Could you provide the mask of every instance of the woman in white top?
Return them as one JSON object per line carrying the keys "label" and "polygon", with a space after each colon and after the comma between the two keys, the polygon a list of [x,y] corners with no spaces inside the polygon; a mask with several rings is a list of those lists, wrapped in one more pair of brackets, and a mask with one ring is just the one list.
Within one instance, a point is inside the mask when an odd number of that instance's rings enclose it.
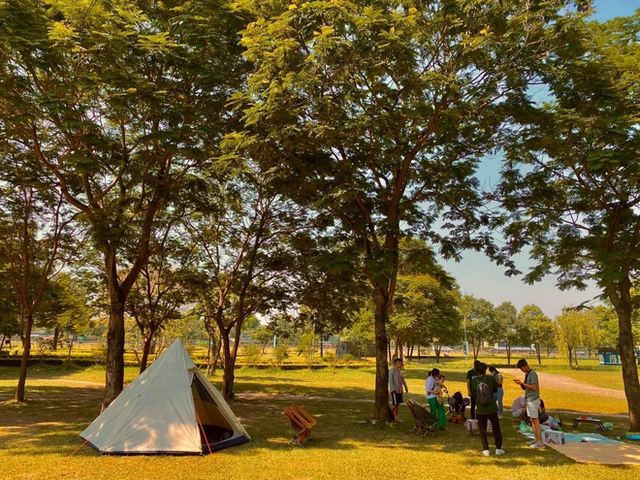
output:
{"label": "woman in white top", "polygon": [[438,424],[441,430],[445,430],[445,412],[443,404],[438,402],[437,397],[433,390],[436,382],[440,378],[440,373],[439,369],[435,368],[430,372],[426,382],[426,395],[430,408],[431,413],[438,418]]}

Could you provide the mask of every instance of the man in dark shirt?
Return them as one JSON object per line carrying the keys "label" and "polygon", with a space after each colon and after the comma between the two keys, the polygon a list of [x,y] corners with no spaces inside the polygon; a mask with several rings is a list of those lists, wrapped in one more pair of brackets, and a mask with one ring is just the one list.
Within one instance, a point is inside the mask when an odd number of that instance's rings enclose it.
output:
{"label": "man in dark shirt", "polygon": [[478,375],[476,367],[483,362],[478,361],[480,360],[475,360],[473,366],[475,367],[468,371],[466,377],[468,395],[470,398],[470,415],[472,420],[476,418],[475,414],[476,406],[475,392],[471,389],[471,380]]}
{"label": "man in dark shirt", "polygon": [[471,381],[471,388],[472,392],[477,392],[479,383],[484,383],[488,389],[488,402],[482,403],[482,396],[480,399],[476,398],[477,402],[477,415],[479,431],[483,448],[483,456],[490,456],[489,446],[487,436],[487,425],[490,420],[495,440],[495,452],[496,456],[504,455],[505,451],[502,448],[502,435],[498,415],[498,408],[495,397],[492,395],[498,390],[498,383],[492,375],[486,375],[487,365],[481,362],[477,365],[474,365],[477,376],[473,377]]}

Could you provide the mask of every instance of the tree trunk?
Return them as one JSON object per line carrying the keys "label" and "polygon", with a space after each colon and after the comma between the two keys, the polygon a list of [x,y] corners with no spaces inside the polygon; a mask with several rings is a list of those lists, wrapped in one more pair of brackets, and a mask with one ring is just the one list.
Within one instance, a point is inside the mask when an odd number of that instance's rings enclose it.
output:
{"label": "tree trunk", "polygon": [[149,333],[144,339],[143,346],[143,350],[142,357],[140,361],[140,368],[139,373],[143,373],[147,368],[148,360],[155,332],[150,329]]}
{"label": "tree trunk", "polygon": [[386,325],[388,321],[389,300],[382,292],[377,291],[375,300],[376,306],[374,321],[376,356],[376,371],[375,390],[374,419],[378,421],[389,421],[393,418],[391,410],[389,406],[388,385],[388,371],[387,352],[390,346],[388,340],[386,332]]}
{"label": "tree trunk", "polygon": [[208,360],[207,367],[207,375],[213,375],[217,367],[218,359],[219,359],[220,345],[215,336],[212,332],[211,325],[207,326],[207,330],[209,338],[209,348],[207,356]]}
{"label": "tree trunk", "polygon": [[26,317],[25,328],[25,333],[23,343],[23,352],[22,354],[19,378],[16,390],[15,399],[16,402],[25,402],[25,389],[28,365],[29,357],[30,359],[31,342],[30,338],[33,324],[33,315],[29,312]]}
{"label": "tree trunk", "polygon": [[235,367],[235,358],[232,357],[230,344],[229,333],[228,331],[226,332],[221,332],[223,352],[223,384],[222,395],[227,400],[234,398],[234,387],[235,375],[234,371]]}
{"label": "tree trunk", "polygon": [[106,384],[105,385],[105,396],[103,402],[104,409],[122,392],[124,384],[124,351],[125,339],[124,316],[124,299],[121,298],[121,293],[115,286],[110,285],[110,305],[109,326],[107,334]]}
{"label": "tree trunk", "polygon": [[57,351],[58,347],[59,338],[60,334],[60,329],[59,327],[55,327],[54,329],[53,342],[52,347],[54,351]]}
{"label": "tree trunk", "polygon": [[573,355],[571,347],[567,345],[568,352],[569,366],[571,368],[573,368],[572,355]]}
{"label": "tree trunk", "polygon": [[2,339],[0,343],[0,350],[1,352],[4,347],[4,346],[6,338],[6,333],[3,333]]}
{"label": "tree trunk", "polygon": [[510,342],[508,342],[506,343],[507,357],[507,361],[510,366],[511,363],[511,346]]}
{"label": "tree trunk", "polygon": [[71,339],[69,340],[68,347],[68,355],[67,360],[70,361],[71,361],[72,354],[72,350],[74,345],[77,338],[77,336],[76,335],[72,335]]}
{"label": "tree trunk", "polygon": [[439,362],[441,351],[441,345],[437,345],[433,347],[436,355],[436,363],[439,364]]}
{"label": "tree trunk", "polygon": [[607,285],[606,291],[618,315],[619,333],[617,348],[622,365],[622,372],[624,388],[629,411],[629,431],[634,432],[640,431],[640,383],[636,364],[634,338],[633,336],[631,318],[632,314],[631,299],[631,283],[628,276],[618,283],[619,293],[615,291],[615,285],[611,283]]}
{"label": "tree trunk", "polygon": [[540,345],[538,344],[534,344],[536,350],[536,354],[539,366],[540,364],[541,366],[541,360]]}
{"label": "tree trunk", "polygon": [[321,336],[320,341],[320,357],[323,358],[323,353],[324,337]]}

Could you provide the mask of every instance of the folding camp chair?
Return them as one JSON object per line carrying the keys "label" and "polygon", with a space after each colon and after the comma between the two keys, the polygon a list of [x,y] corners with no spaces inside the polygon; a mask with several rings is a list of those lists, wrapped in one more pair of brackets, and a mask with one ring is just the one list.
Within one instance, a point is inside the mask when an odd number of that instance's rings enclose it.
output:
{"label": "folding camp chair", "polygon": [[407,405],[415,421],[415,426],[409,431],[418,434],[424,431],[422,436],[426,437],[427,434],[431,434],[435,439],[435,428],[438,423],[437,418],[433,415],[422,405],[412,400],[408,400]]}
{"label": "folding camp chair", "polygon": [[291,405],[291,406],[284,408],[284,413],[287,417],[291,426],[296,433],[288,444],[298,443],[301,447],[308,440],[311,435],[311,428],[316,424],[316,420],[309,414],[296,404]]}

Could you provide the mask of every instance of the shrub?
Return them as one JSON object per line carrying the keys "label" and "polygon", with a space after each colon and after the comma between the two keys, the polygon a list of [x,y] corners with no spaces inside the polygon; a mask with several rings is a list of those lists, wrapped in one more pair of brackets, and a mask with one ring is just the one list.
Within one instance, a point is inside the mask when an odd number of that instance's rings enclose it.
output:
{"label": "shrub", "polygon": [[93,357],[96,365],[102,364],[106,364],[107,354],[107,348],[106,344],[98,344],[100,345],[96,345],[93,349]]}
{"label": "shrub", "polygon": [[337,366],[338,360],[338,359],[337,355],[333,352],[326,352],[323,357],[323,361],[329,364],[333,367]]}
{"label": "shrub", "polygon": [[246,357],[248,364],[255,366],[259,365],[262,355],[262,348],[257,345],[250,344],[244,347],[244,354]]}
{"label": "shrub", "polygon": [[342,355],[342,362],[343,362],[345,366],[349,366],[349,365],[353,360],[354,359],[353,355],[352,355],[348,353]]}
{"label": "shrub", "polygon": [[289,346],[285,344],[281,344],[274,348],[275,363],[276,367],[281,368],[284,362],[288,355]]}

